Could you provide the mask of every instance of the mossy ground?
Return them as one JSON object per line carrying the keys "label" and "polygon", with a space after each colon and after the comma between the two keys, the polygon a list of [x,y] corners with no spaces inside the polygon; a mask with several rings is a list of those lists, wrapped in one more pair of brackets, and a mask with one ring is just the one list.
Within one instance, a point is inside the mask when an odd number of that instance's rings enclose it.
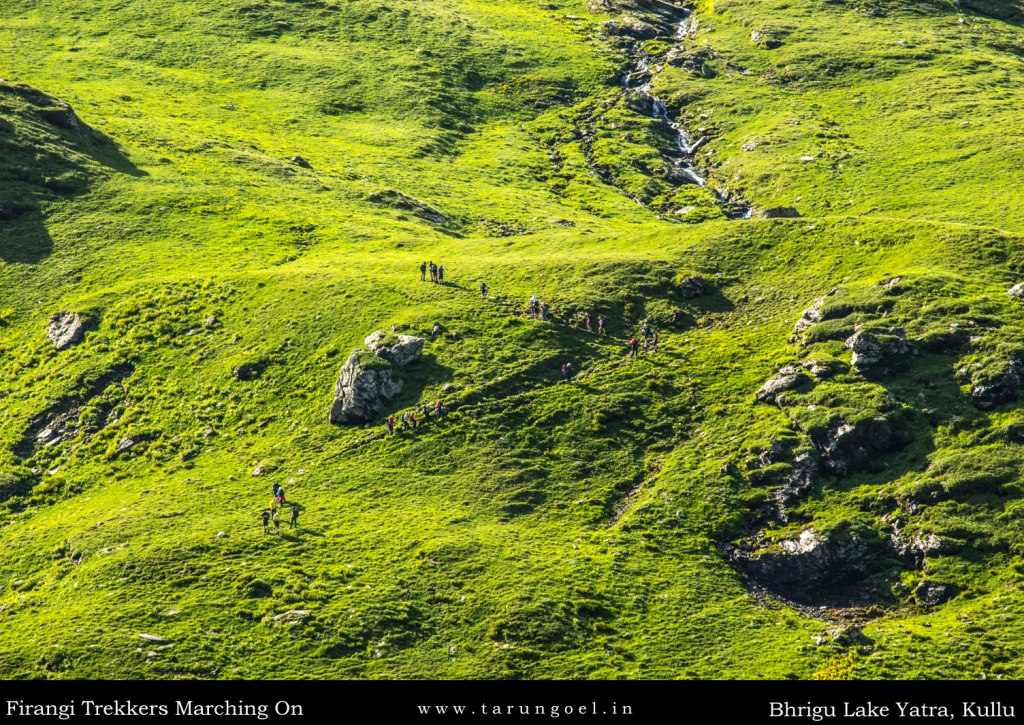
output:
{"label": "mossy ground", "polygon": [[[1024,309],[1005,296],[1024,268],[1019,184],[1024,28],[940,3],[702,0],[695,44],[713,49],[701,75],[670,66],[655,76],[656,92],[712,138],[701,154],[715,187],[737,191],[759,208],[796,206],[803,218],[725,221],[704,192],[684,187],[678,201],[703,210],[687,225],[661,219],[594,175],[579,141],[580,117],[613,96],[623,59],[583,0],[177,2],[11,0],[0,11],[0,67],[5,77],[65,100],[113,145],[41,123],[23,103],[0,97],[0,137],[28,175],[0,188],[39,209],[0,223],[0,494],[5,508],[0,531],[0,674],[7,677],[800,677],[1020,677],[1024,640],[1019,445],[1000,432],[1021,421],[1018,403],[977,411],[957,366],[996,364],[1017,350]],[[801,505],[802,522],[825,530],[854,522],[884,532],[881,516],[931,481],[947,493],[907,524],[955,543],[950,551],[900,575],[905,592],[923,577],[954,583],[962,593],[939,608],[919,607],[908,594],[864,628],[873,645],[814,644],[830,624],[751,595],[717,546],[745,531],[762,496],[743,461],[794,425],[787,413],[752,397],[780,364],[810,353],[849,361],[838,334],[854,324],[899,325],[921,341],[969,318],[984,331],[970,348],[926,353],[881,382],[850,375],[811,391],[812,403],[862,413],[886,395],[907,408],[913,442],[870,472],[829,479]],[[434,321],[447,329],[409,370],[395,412],[443,396],[453,412],[409,434],[327,424],[337,368],[369,331],[397,326],[427,336]],[[622,188],[662,206],[669,191],[657,173],[658,131],[617,105],[595,130],[598,161],[617,165]],[[304,507],[299,531],[264,536],[257,520],[277,481]],[[65,401],[79,401],[69,436],[53,446],[23,446],[32,418]],[[82,344],[58,354],[44,336],[49,315],[65,308],[96,316]],[[806,350],[788,339],[804,308],[835,287],[837,304]],[[629,361],[623,341],[647,315],[662,322],[659,352]],[[611,334],[598,338],[560,318],[583,308],[606,313]],[[674,283],[689,271],[713,281],[715,293],[686,301]],[[531,292],[550,302],[560,319],[545,324],[520,314]],[[426,258],[445,264],[448,285],[420,283],[417,265]],[[909,291],[890,304],[878,285],[901,275]],[[282,625],[273,616],[297,608],[311,612],[299,626]],[[235,380],[238,364],[262,361],[257,380]],[[782,41],[773,50],[750,38],[754,29]],[[559,365],[571,359],[580,373],[560,383]],[[144,631],[171,640],[169,648],[140,640]],[[71,173],[76,185],[34,183]]]}

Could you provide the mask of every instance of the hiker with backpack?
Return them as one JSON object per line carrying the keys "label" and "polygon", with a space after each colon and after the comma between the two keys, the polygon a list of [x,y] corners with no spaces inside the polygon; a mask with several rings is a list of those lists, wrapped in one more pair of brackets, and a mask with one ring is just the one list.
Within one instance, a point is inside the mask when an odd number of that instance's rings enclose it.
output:
{"label": "hiker with backpack", "polygon": [[423,261],[419,267],[421,278],[421,282],[425,282],[426,280],[427,263]]}

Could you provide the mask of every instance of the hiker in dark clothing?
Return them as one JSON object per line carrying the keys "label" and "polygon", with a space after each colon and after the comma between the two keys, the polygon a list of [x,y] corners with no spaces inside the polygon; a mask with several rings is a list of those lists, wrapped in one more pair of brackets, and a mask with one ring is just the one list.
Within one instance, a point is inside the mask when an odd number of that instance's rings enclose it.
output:
{"label": "hiker in dark clothing", "polygon": [[443,328],[440,323],[435,323],[432,328],[431,333],[431,339],[434,339],[443,332]]}
{"label": "hiker in dark clothing", "polygon": [[535,294],[531,296],[528,305],[528,312],[531,317],[537,319],[540,306],[540,302],[537,296]]}
{"label": "hiker in dark clothing", "polygon": [[272,520],[275,530],[275,532],[280,533],[280,520],[278,515],[278,511],[275,509],[272,515]]}
{"label": "hiker in dark clothing", "polygon": [[395,417],[392,415],[386,419],[386,427],[388,435],[393,435],[395,431]]}
{"label": "hiker in dark clothing", "polygon": [[437,276],[437,281],[440,285],[444,283],[444,269],[443,265],[438,267]]}
{"label": "hiker in dark clothing", "polygon": [[299,516],[300,510],[298,505],[294,504],[291,507],[290,528],[294,529],[297,528],[297,524]]}
{"label": "hiker in dark clothing", "polygon": [[549,317],[550,308],[548,304],[545,302],[540,304],[540,319],[545,322]]}
{"label": "hiker in dark clothing", "polygon": [[429,261],[430,281],[433,282],[437,282],[437,265],[431,261],[430,263]]}
{"label": "hiker in dark clothing", "polygon": [[590,312],[586,311],[583,318],[584,326],[587,331],[592,331],[592,316]]}
{"label": "hiker in dark clothing", "polygon": [[279,484],[274,484],[273,490],[274,492],[274,498],[277,505],[282,505],[285,500],[285,496],[283,487]]}
{"label": "hiker in dark clothing", "polygon": [[480,289],[481,297],[484,298],[488,297],[489,287],[485,282],[481,281],[480,285]]}
{"label": "hiker in dark clothing", "polygon": [[264,533],[269,533],[269,524],[271,513],[269,509],[264,509],[261,513],[262,528]]}
{"label": "hiker in dark clothing", "polygon": [[597,318],[597,332],[600,336],[606,334],[606,319],[603,314],[599,314]]}
{"label": "hiker in dark clothing", "polygon": [[438,399],[435,404],[434,411],[434,416],[440,418],[447,414],[447,409],[441,399]]}
{"label": "hiker in dark clothing", "polygon": [[573,367],[571,362],[564,362],[561,367],[561,374],[563,380],[568,380],[572,377],[573,371]]}
{"label": "hiker in dark clothing", "polygon": [[628,342],[629,349],[631,358],[636,358],[639,353],[639,342],[636,337],[631,337]]}
{"label": "hiker in dark clothing", "polygon": [[421,276],[421,282],[426,281],[427,262],[422,262],[419,268]]}

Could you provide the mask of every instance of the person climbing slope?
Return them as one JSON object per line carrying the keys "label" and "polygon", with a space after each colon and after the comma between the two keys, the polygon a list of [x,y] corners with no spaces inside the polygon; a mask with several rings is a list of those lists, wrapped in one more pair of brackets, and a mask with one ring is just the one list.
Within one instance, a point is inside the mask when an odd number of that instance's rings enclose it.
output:
{"label": "person climbing slope", "polygon": [[294,529],[297,528],[297,524],[299,516],[300,510],[298,504],[292,504],[291,509],[290,523],[290,528]]}
{"label": "person climbing slope", "polygon": [[280,533],[280,521],[277,508],[272,513],[272,520],[276,533]]}
{"label": "person climbing slope", "polygon": [[482,298],[487,298],[489,290],[489,288],[485,281],[480,281],[480,292]]}
{"label": "person climbing slope", "polygon": [[427,263],[423,261],[419,267],[421,278],[421,282],[427,281],[426,280]]}
{"label": "person climbing slope", "polygon": [[264,509],[261,513],[262,528],[264,533],[265,534],[269,533],[269,523],[271,515],[271,511],[268,509]]}

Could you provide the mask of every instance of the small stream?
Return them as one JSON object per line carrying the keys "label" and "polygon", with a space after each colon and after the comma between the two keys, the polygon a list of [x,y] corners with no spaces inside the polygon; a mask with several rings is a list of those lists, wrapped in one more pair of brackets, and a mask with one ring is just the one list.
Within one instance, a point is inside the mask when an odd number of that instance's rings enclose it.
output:
{"label": "small stream", "polygon": [[[650,110],[648,115],[670,130],[676,142],[676,149],[666,154],[671,167],[668,177],[676,184],[691,183],[703,188],[707,187],[707,179],[698,172],[694,165],[695,152],[707,142],[706,136],[694,141],[679,121],[674,118],[663,100],[654,95],[651,88],[653,78],[652,57],[642,49],[642,43],[638,41],[631,45],[629,51],[630,63],[622,81],[623,90],[640,96]],[[751,217],[752,209],[749,204],[731,199],[717,191],[713,191],[727,216],[734,219]],[[683,43],[693,30],[695,19],[690,9],[671,6],[681,19],[672,38],[678,44]]]}

